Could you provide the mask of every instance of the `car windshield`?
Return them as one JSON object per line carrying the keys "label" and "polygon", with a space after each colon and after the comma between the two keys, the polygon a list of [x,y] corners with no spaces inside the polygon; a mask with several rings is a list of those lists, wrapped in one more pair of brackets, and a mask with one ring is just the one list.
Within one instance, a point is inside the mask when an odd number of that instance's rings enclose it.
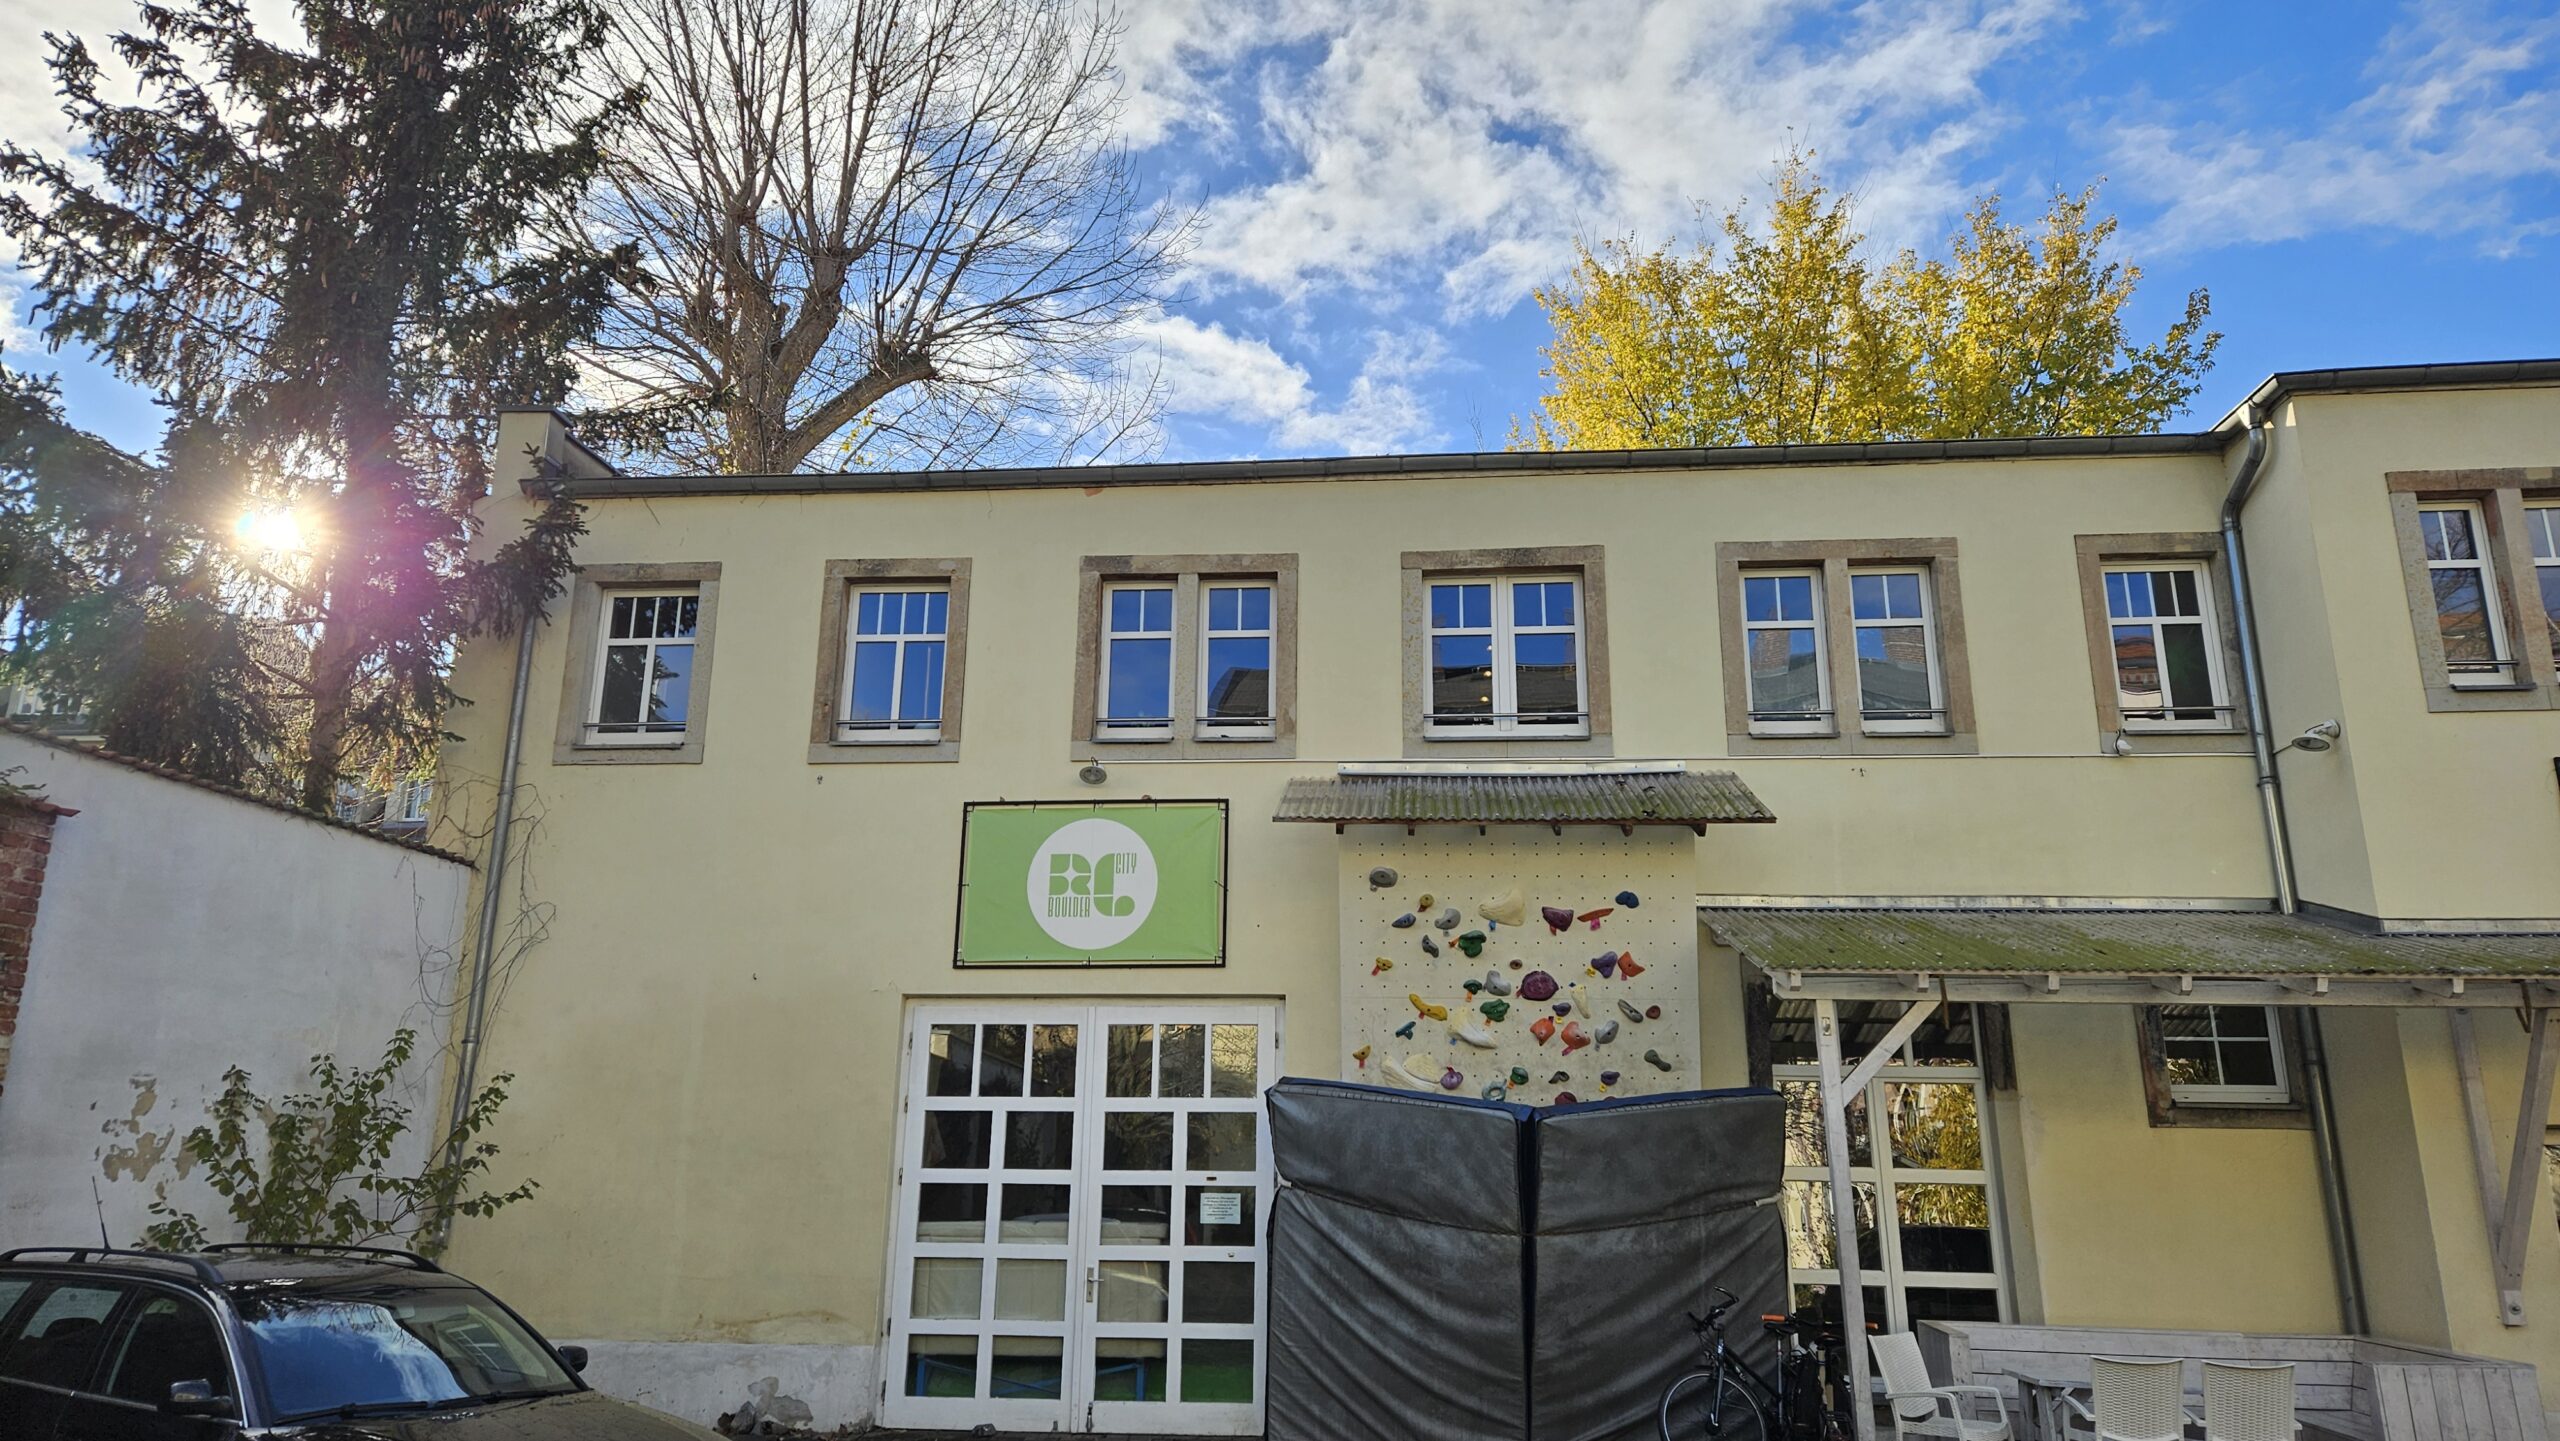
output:
{"label": "car windshield", "polygon": [[385,1287],[317,1293],[281,1290],[236,1294],[235,1303],[254,1340],[272,1409],[280,1421],[327,1414],[346,1408],[385,1409],[412,1405],[422,1408],[479,1397],[572,1391],[577,1385],[537,1339],[488,1297],[466,1287]]}

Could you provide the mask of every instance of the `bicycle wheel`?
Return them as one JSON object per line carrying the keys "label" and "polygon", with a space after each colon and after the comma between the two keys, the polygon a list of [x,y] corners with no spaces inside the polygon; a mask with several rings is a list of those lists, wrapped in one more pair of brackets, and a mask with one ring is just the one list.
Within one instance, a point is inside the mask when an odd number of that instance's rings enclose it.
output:
{"label": "bicycle wheel", "polygon": [[1771,1441],[1758,1402],[1743,1384],[1729,1372],[1720,1378],[1714,1371],[1697,1371],[1678,1377],[1664,1391],[1657,1416],[1662,1441],[1698,1441],[1707,1437],[1717,1441]]}

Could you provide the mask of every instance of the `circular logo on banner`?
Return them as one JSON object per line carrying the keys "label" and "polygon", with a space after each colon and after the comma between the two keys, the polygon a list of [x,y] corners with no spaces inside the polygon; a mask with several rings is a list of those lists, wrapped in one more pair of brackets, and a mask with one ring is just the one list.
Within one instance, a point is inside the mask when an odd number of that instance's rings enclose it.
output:
{"label": "circular logo on banner", "polygon": [[1033,916],[1049,936],[1068,948],[1094,952],[1123,942],[1145,922],[1157,897],[1158,877],[1156,861],[1144,840],[1132,829],[1116,821],[1089,817],[1060,826],[1034,852],[1026,879],[1027,899]]}

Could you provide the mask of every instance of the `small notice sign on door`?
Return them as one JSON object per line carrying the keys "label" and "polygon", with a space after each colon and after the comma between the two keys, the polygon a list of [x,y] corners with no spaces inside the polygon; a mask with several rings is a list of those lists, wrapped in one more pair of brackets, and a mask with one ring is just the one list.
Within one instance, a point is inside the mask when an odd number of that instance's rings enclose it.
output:
{"label": "small notice sign on door", "polygon": [[1240,1224],[1242,1220],[1242,1193],[1229,1190],[1204,1190],[1198,1196],[1198,1222],[1202,1225],[1229,1225]]}

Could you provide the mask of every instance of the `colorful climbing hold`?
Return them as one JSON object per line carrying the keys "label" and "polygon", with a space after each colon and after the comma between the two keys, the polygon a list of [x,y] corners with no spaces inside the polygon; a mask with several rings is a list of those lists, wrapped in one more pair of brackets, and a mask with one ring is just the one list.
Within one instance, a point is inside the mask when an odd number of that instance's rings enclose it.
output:
{"label": "colorful climbing hold", "polygon": [[1470,930],[1456,937],[1455,943],[1461,951],[1471,959],[1481,956],[1487,938],[1483,932]]}
{"label": "colorful climbing hold", "polygon": [[1508,1083],[1514,1087],[1525,1086],[1530,1079],[1529,1074],[1524,1068],[1515,1066],[1508,1072]]}
{"label": "colorful climbing hold", "polygon": [[1582,987],[1577,984],[1569,988],[1569,993],[1577,1011],[1587,1019],[1598,1020],[1598,1014],[1591,1005]]}
{"label": "colorful climbing hold", "polygon": [[1570,1081],[1569,1073],[1563,1070],[1558,1070],[1551,1075],[1550,1084],[1562,1085]]}
{"label": "colorful climbing hold", "polygon": [[1640,901],[1636,893],[1630,890],[1622,890],[1615,895],[1614,900],[1618,907],[1632,910],[1640,907]]}
{"label": "colorful climbing hold", "polygon": [[1455,930],[1462,920],[1462,914],[1456,906],[1449,906],[1432,922],[1435,928],[1445,932]]}
{"label": "colorful climbing hold", "polygon": [[1559,1000],[1553,1004],[1552,1009],[1558,1017],[1566,1016],[1572,1013],[1573,1007],[1569,1000]]}
{"label": "colorful climbing hold", "polygon": [[1441,953],[1441,949],[1430,935],[1426,933],[1420,937],[1421,948],[1428,957],[1438,957]]}
{"label": "colorful climbing hold", "polygon": [[1631,979],[1644,973],[1647,968],[1637,963],[1630,952],[1622,952],[1618,957],[1617,968],[1621,977]]}
{"label": "colorful climbing hold", "polygon": [[1443,1089],[1455,1091],[1463,1084],[1463,1076],[1461,1072],[1452,1066],[1444,1070],[1440,1078],[1440,1084]]}
{"label": "colorful climbing hold", "polygon": [[1517,886],[1501,897],[1478,904],[1478,914],[1487,921],[1500,925],[1522,925],[1525,920],[1527,904],[1523,891]]}
{"label": "colorful climbing hold", "polygon": [[1627,1000],[1622,999],[1617,1002],[1618,1011],[1631,1023],[1639,1023],[1646,1019],[1644,1012]]}
{"label": "colorful climbing hold", "polygon": [[1428,911],[1434,909],[1436,902],[1436,897],[1430,893],[1424,893],[1419,898],[1416,907],[1417,911]]}
{"label": "colorful climbing hold", "polygon": [[1546,1001],[1556,994],[1559,985],[1554,978],[1543,970],[1529,972],[1519,981],[1518,992],[1523,999],[1531,1001]]}
{"label": "colorful climbing hold", "polygon": [[1383,889],[1394,886],[1398,879],[1398,873],[1393,868],[1381,866],[1370,869],[1367,877],[1368,883],[1372,889]]}
{"label": "colorful climbing hold", "polygon": [[1483,989],[1497,996],[1509,996],[1513,990],[1512,983],[1495,971],[1489,969],[1482,983]]}
{"label": "colorful climbing hold", "polygon": [[1417,916],[1411,912],[1407,912],[1398,916],[1390,923],[1392,928],[1403,929],[1409,929],[1417,924]]}
{"label": "colorful climbing hold", "polygon": [[1514,958],[1507,963],[1509,969],[1517,971],[1523,967],[1524,962],[1520,959]]}
{"label": "colorful climbing hold", "polygon": [[1492,1048],[1496,1043],[1495,1037],[1478,1022],[1469,1021],[1463,1024],[1451,1024],[1449,1032],[1453,1039],[1478,1048]]}
{"label": "colorful climbing hold", "polygon": [[1555,1032],[1556,1024],[1552,1018],[1540,1017],[1528,1028],[1541,1046],[1552,1038]]}
{"label": "colorful climbing hold", "polygon": [[1392,960],[1383,956],[1378,956],[1373,963],[1372,975],[1374,976],[1393,968],[1394,964]]}
{"label": "colorful climbing hold", "polygon": [[1400,1038],[1412,1038],[1415,1032],[1417,1022],[1409,1021],[1397,1028],[1394,1034]]}
{"label": "colorful climbing hold", "polygon": [[1645,1018],[1649,1020],[1659,1020],[1662,1013],[1660,1005],[1652,1005],[1645,1008]]}
{"label": "colorful climbing hold", "polygon": [[1578,1098],[1571,1092],[1567,1091],[1558,1093],[1554,1099],[1553,1104],[1559,1106],[1578,1104]]}
{"label": "colorful climbing hold", "polygon": [[1408,1063],[1423,1060],[1419,1057],[1411,1057],[1406,1064],[1391,1058],[1382,1059],[1379,1067],[1381,1079],[1389,1084],[1407,1089],[1427,1091],[1432,1088],[1432,1082],[1408,1067]]}
{"label": "colorful climbing hold", "polygon": [[1618,966],[1619,958],[1615,952],[1609,952],[1594,958],[1589,967],[1603,978],[1611,977]]}
{"label": "colorful climbing hold", "polygon": [[1415,1007],[1419,1017],[1445,1021],[1449,1014],[1445,1006],[1425,1001],[1418,993],[1409,993],[1408,997],[1409,1003]]}
{"label": "colorful climbing hold", "polygon": [[1603,907],[1579,914],[1575,919],[1589,924],[1590,930],[1599,931],[1601,920],[1613,913],[1614,907]]}
{"label": "colorful climbing hold", "polygon": [[1590,1038],[1579,1022],[1567,1022],[1561,1031],[1560,1037],[1565,1055],[1569,1055],[1574,1051],[1590,1044]]}
{"label": "colorful climbing hold", "polygon": [[1604,1020],[1596,1027],[1595,1036],[1596,1043],[1605,1044],[1613,1042],[1619,1033],[1619,1023],[1614,1020]]}
{"label": "colorful climbing hold", "polygon": [[1494,1102],[1502,1102],[1507,1101],[1508,1093],[1507,1089],[1501,1082],[1497,1081],[1484,1087],[1480,1094],[1483,1099]]}
{"label": "colorful climbing hold", "polygon": [[1571,924],[1574,918],[1573,913],[1565,908],[1550,906],[1542,906],[1540,912],[1542,919],[1550,929],[1551,934],[1559,934]]}
{"label": "colorful climbing hold", "polygon": [[1490,1020],[1499,1022],[1507,1017],[1510,1004],[1507,1000],[1495,999],[1479,1003],[1478,1010]]}
{"label": "colorful climbing hold", "polygon": [[1470,979],[1462,982],[1462,989],[1471,997],[1477,994],[1483,990],[1483,982],[1476,980]]}
{"label": "colorful climbing hold", "polygon": [[1614,1086],[1620,1078],[1621,1073],[1615,1070],[1604,1070],[1600,1075],[1600,1081],[1603,1087]]}
{"label": "colorful climbing hold", "polygon": [[1644,1059],[1659,1070],[1667,1072],[1673,1069],[1673,1063],[1663,1058],[1658,1051],[1649,1049],[1644,1054]]}
{"label": "colorful climbing hold", "polygon": [[1353,1058],[1360,1067],[1365,1069],[1368,1060],[1372,1053],[1372,1047],[1364,1045],[1353,1052]]}

